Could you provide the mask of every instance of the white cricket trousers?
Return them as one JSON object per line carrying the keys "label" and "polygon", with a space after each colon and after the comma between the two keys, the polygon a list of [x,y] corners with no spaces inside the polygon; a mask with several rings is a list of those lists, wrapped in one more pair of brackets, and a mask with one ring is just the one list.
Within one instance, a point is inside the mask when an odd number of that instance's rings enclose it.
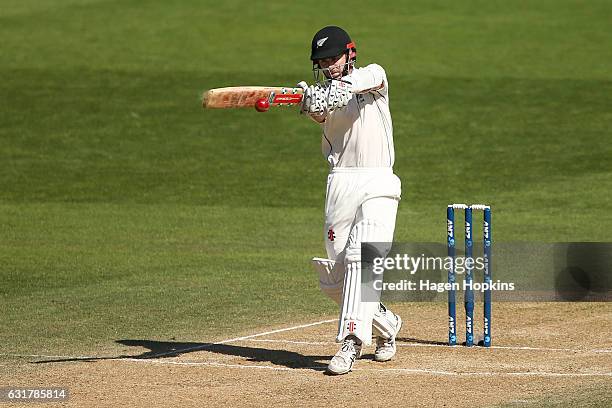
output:
{"label": "white cricket trousers", "polygon": [[344,265],[345,272],[337,340],[340,341],[352,333],[366,344],[371,344],[372,328],[372,318],[378,307],[378,303],[368,302],[361,302],[360,296],[361,266],[360,262],[361,252],[361,242],[392,242],[398,205],[401,195],[401,181],[393,172],[391,168],[339,168],[335,167],[328,176],[325,209],[325,224],[324,231],[327,255],[329,259]]}

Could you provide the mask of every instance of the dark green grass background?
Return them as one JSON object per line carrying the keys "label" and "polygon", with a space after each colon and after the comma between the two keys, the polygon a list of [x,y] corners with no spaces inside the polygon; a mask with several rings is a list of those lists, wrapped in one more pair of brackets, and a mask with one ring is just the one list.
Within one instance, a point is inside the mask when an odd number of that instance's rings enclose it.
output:
{"label": "dark green grass background", "polygon": [[203,111],[198,100],[203,89],[233,85],[292,85],[302,79],[310,80],[309,43],[314,32],[326,24],[344,25],[358,44],[360,65],[376,62],[387,68],[396,145],[396,172],[404,183],[395,239],[444,242],[447,202],[489,202],[494,208],[494,236],[496,240],[610,241],[612,84],[611,3],[606,1],[399,1],[373,7],[370,2],[298,3],[269,1],[256,6],[244,1],[99,1],[3,0],[0,10],[0,310],[0,350],[7,352],[96,352],[113,349],[115,339],[169,339],[207,341],[264,325],[305,322],[336,309],[318,293],[317,280],[308,263],[310,256],[323,255],[322,214],[327,166],[321,154],[318,127],[289,108],[260,114],[253,110]]}

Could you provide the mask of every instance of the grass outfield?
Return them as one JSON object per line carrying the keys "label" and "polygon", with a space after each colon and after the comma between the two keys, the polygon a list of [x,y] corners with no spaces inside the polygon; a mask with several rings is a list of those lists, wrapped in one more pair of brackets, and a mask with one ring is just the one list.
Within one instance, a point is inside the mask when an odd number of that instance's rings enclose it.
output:
{"label": "grass outfield", "polygon": [[0,350],[17,353],[86,353],[112,348],[114,340],[124,338],[208,340],[264,324],[306,320],[336,310],[319,292],[308,258],[325,253],[321,234],[326,163],[321,156],[317,126],[284,108],[258,115],[254,110],[202,112],[199,103],[200,91],[211,87],[253,84],[290,85],[311,77],[308,55],[311,36],[320,26],[333,23],[346,27],[358,45],[360,65],[376,61],[385,67],[389,77],[396,150],[396,172],[403,181],[403,198],[398,217],[396,240],[444,241],[444,208],[451,200],[492,203],[495,240],[610,241],[612,226],[609,215],[612,156],[610,137],[612,83],[609,17],[612,7],[607,1],[459,2],[415,2],[372,8],[368,2],[352,2],[349,12],[341,2],[320,6],[272,2],[254,8],[247,2],[91,1],[5,0],[0,11],[0,95],[0,281]]}

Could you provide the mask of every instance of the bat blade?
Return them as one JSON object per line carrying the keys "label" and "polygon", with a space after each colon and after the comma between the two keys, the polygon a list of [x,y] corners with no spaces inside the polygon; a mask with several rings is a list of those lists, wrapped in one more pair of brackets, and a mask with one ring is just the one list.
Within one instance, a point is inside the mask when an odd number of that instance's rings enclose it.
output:
{"label": "bat blade", "polygon": [[271,106],[289,106],[301,102],[303,90],[301,88],[281,87],[247,86],[241,86],[237,87],[230,87],[211,89],[203,93],[202,104],[203,108],[208,109],[218,109],[254,107],[258,99],[264,99],[268,100]]}

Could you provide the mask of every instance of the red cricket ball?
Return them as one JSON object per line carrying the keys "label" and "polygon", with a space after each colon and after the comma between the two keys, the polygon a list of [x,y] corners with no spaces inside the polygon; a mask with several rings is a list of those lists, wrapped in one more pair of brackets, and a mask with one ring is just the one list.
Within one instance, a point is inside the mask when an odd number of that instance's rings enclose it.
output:
{"label": "red cricket ball", "polygon": [[265,112],[269,110],[270,106],[269,100],[265,98],[261,98],[256,101],[255,108],[258,112]]}

